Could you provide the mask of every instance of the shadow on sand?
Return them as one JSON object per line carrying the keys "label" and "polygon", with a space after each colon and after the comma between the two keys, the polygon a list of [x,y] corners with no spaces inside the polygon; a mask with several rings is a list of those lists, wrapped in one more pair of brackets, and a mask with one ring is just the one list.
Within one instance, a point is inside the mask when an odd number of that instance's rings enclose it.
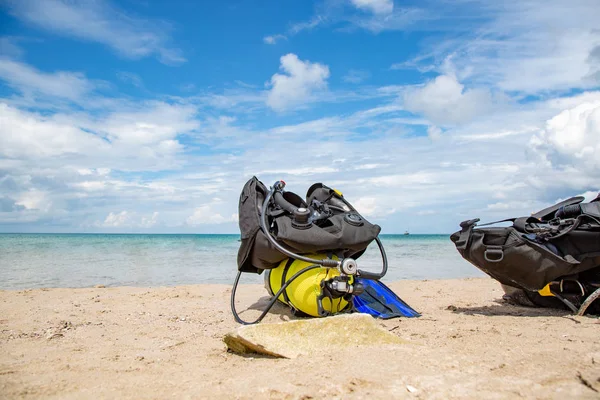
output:
{"label": "shadow on sand", "polygon": [[[283,321],[302,319],[306,318],[298,317],[292,314],[292,310],[287,306],[279,302],[275,302],[272,308],[270,309],[269,314],[278,315],[278,318]],[[261,312],[266,309],[271,299],[271,296],[264,296],[260,298],[246,309],[240,312],[238,312],[241,317],[248,311],[257,311]],[[252,312],[253,317],[257,318],[259,314]]]}
{"label": "shadow on sand", "polygon": [[573,316],[570,311],[561,309],[537,307],[531,307],[511,304],[506,301],[501,299],[497,299],[494,305],[488,306],[462,307],[453,307],[452,310],[455,313],[459,313],[469,315],[500,316],[540,317],[558,317]]}

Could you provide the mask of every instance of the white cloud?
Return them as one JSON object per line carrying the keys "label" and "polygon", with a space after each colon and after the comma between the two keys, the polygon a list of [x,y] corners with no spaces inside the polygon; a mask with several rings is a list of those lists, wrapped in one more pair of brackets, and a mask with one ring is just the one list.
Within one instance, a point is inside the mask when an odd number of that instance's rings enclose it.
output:
{"label": "white cloud", "polygon": [[83,190],[84,191],[102,191],[107,188],[106,187],[106,182],[102,181],[85,181],[73,184],[73,186]]}
{"label": "white cloud", "polygon": [[134,86],[139,88],[143,88],[144,84],[142,78],[138,75],[134,73],[124,71],[120,71],[116,73],[117,77],[117,78],[123,82],[128,83]]}
{"label": "white cloud", "polygon": [[393,0],[327,0],[317,5],[315,15],[307,21],[292,24],[288,31],[288,35],[294,35],[306,30],[310,30],[323,25],[337,26],[339,31],[349,32],[358,28],[366,30],[376,34],[387,30],[400,30],[423,29],[418,23],[434,20],[439,13],[438,9],[430,10],[413,6],[395,7]]}
{"label": "white cloud", "polygon": [[272,35],[266,36],[263,38],[263,42],[267,44],[273,45],[282,40],[287,40],[287,38],[285,35],[279,34],[275,34],[277,35]]}
{"label": "white cloud", "polygon": [[191,226],[205,225],[212,224],[221,224],[231,222],[237,222],[238,217],[237,214],[233,214],[229,217],[225,217],[219,213],[215,211],[213,205],[209,204],[206,204],[196,208],[190,216],[186,219],[186,223]]}
{"label": "white cloud", "polygon": [[28,210],[36,210],[47,211],[52,207],[52,202],[49,197],[48,193],[44,191],[35,189],[32,189],[27,191],[20,194],[15,203],[16,205],[21,206]]}
{"label": "white cloud", "polygon": [[[399,68],[412,66],[420,71],[435,70],[445,73],[448,62],[454,65],[455,72],[461,81],[468,81],[505,91],[547,95],[549,91],[563,91],[575,88],[592,88],[598,85],[595,75],[600,61],[594,57],[594,50],[600,42],[600,31],[597,24],[600,19],[600,9],[596,0],[575,0],[567,2],[560,0],[533,0],[505,3],[477,0],[436,5],[438,11],[423,29],[447,31],[445,35],[436,40],[422,53],[413,59],[395,64]],[[445,6],[454,8],[446,13]],[[468,18],[476,14],[479,18]]]}
{"label": "white cloud", "polygon": [[393,0],[350,0],[353,5],[357,8],[361,10],[368,11],[377,14],[389,14],[393,11],[394,7]]}
{"label": "white cloud", "polygon": [[[195,117],[197,109],[192,106],[153,102],[142,103],[135,109],[121,111],[98,117],[84,114],[55,114],[50,116],[21,110],[0,102],[0,155],[10,159],[29,160],[39,166],[51,165],[56,166],[67,161],[79,169],[94,168],[100,173],[103,169],[142,170],[153,170],[175,166],[175,156],[184,149],[177,138],[182,134],[188,134],[199,126]],[[55,157],[63,157],[62,161]]]}
{"label": "white cloud", "polygon": [[342,79],[345,82],[357,84],[362,82],[366,80],[371,76],[369,72],[367,71],[350,69],[348,72]]}
{"label": "white cloud", "polygon": [[[511,201],[507,202],[498,202],[487,205],[487,208],[491,210],[508,210],[517,208],[522,207],[524,206],[523,201]],[[534,211],[532,210],[532,212],[536,212]]]}
{"label": "white cloud", "polygon": [[[187,166],[184,170],[169,174],[171,164],[152,166],[139,159],[139,146],[121,147],[118,140],[110,143],[109,151],[88,152],[83,156],[38,157],[0,158],[0,190],[10,193],[2,208],[12,211],[1,213],[0,220],[21,221],[43,221],[46,217],[67,226],[93,230],[128,231],[145,229],[155,232],[237,232],[237,203],[242,184],[255,173],[267,185],[287,175],[288,189],[302,195],[311,184],[318,181],[341,190],[349,201],[384,228],[384,233],[401,232],[409,226],[412,232],[449,232],[458,228],[458,221],[478,217],[488,220],[527,214],[554,202],[558,198],[593,190],[593,172],[582,177],[581,170],[559,170],[545,167],[535,159],[528,159],[526,153],[532,131],[517,135],[497,135],[507,130],[517,131],[523,125],[544,127],[544,121],[565,108],[571,108],[582,102],[593,102],[594,96],[587,94],[573,98],[534,103],[456,127],[449,127],[435,142],[425,136],[385,134],[386,120],[396,120],[397,106],[381,106],[347,115],[341,115],[263,131],[250,129],[238,119],[220,118],[199,128],[199,140],[213,149],[217,154],[177,153],[172,156],[176,163]],[[48,210],[15,208],[14,200],[25,199],[32,190],[45,193],[46,199],[37,206]],[[64,115],[43,119],[38,115],[19,111],[25,116],[41,123],[61,121],[60,129],[82,120]],[[367,129],[371,136],[368,140],[350,140]],[[465,138],[482,132],[487,134],[471,142]],[[338,135],[328,136],[325,146],[322,136],[336,130]],[[165,171],[159,175],[146,173],[152,168]],[[146,120],[145,114],[140,110],[135,119]],[[158,143],[165,138],[159,133],[154,141]],[[524,200],[508,205],[516,197]],[[111,209],[118,200],[120,209]],[[147,171],[142,174],[122,171]],[[27,203],[33,207],[33,195]],[[505,204],[488,207],[498,201]],[[99,170],[111,166],[112,171]],[[221,132],[226,139],[219,141]],[[155,218],[154,209],[161,214]]]}
{"label": "white cloud", "polygon": [[86,156],[108,151],[110,146],[100,138],[82,130],[78,127],[61,121],[57,116],[46,117],[38,114],[22,111],[0,102],[0,155],[10,158],[19,159],[35,159],[42,163],[45,158],[51,158],[71,154],[78,154]]}
{"label": "white cloud", "polygon": [[91,168],[82,168],[77,170],[78,173],[83,176],[91,176],[89,175],[104,176],[110,174],[111,170],[108,168],[95,168],[89,169]]}
{"label": "white cloud", "polygon": [[140,226],[144,228],[149,228],[155,225],[156,225],[159,213],[157,212],[152,212],[154,213],[150,216],[144,216],[142,217],[140,222]]}
{"label": "white cloud", "polygon": [[322,24],[326,22],[326,20],[322,15],[317,15],[313,17],[308,21],[296,23],[291,26],[288,32],[292,35],[298,34],[300,32],[306,30],[311,30]]}
{"label": "white cloud", "polygon": [[364,16],[359,17],[353,16],[346,18],[352,25],[369,31],[376,34],[385,31],[401,31],[420,30],[418,23],[432,19],[430,11],[418,8],[399,8],[388,14],[386,13],[372,14],[365,18]]}
{"label": "white cloud", "polygon": [[165,22],[153,20],[146,20],[129,16],[124,12],[110,5],[108,1],[98,0],[64,1],[58,0],[8,0],[9,5],[13,14],[28,23],[55,33],[104,44],[112,48],[120,54],[132,58],[138,58],[155,55],[165,64],[178,64],[186,61],[180,50],[169,46],[169,27]]}
{"label": "white cloud", "polygon": [[427,131],[428,135],[431,139],[436,140],[440,138],[442,134],[442,130],[439,127],[432,125],[428,127]]}
{"label": "white cloud", "polygon": [[[79,99],[77,107],[44,110],[36,101],[34,112],[11,99],[0,103],[0,229],[10,229],[4,222],[28,224],[37,221],[37,227],[123,231],[236,232],[238,194],[243,184],[255,172],[267,184],[288,175],[290,189],[300,194],[317,180],[342,190],[348,200],[383,226],[385,233],[402,232],[408,226],[412,232],[451,232],[461,220],[476,217],[499,219],[508,216],[525,215],[562,197],[598,189],[597,119],[598,92],[520,103],[518,107],[484,108],[486,118],[474,118],[473,103],[481,99],[473,94],[468,76],[458,79],[449,68],[443,76],[409,92],[420,108],[416,111],[424,114],[432,121],[411,117],[397,98],[407,89],[397,86],[368,88],[369,93],[351,98],[369,99],[369,105],[354,103],[350,111],[335,113],[322,109],[323,117],[307,121],[304,114],[283,120],[276,116],[265,126],[256,113],[244,114],[275,91],[302,96],[281,102],[285,109],[311,101],[340,101],[337,93],[325,92],[328,70],[324,65],[312,72],[316,64],[291,56],[291,63],[278,74],[270,93],[249,87],[222,94],[135,103],[122,99],[106,98],[86,90],[70,97]],[[54,79],[54,75],[34,70],[31,81],[41,78]],[[45,96],[60,99],[58,90],[45,90]],[[545,146],[532,146],[529,141],[534,134]],[[565,110],[569,116],[543,125]],[[15,88],[26,87],[28,79],[21,79]],[[298,90],[308,81],[309,90]],[[42,94],[39,88],[27,90]]]}
{"label": "white cloud", "polygon": [[54,96],[74,101],[80,100],[85,95],[94,90],[95,85],[85,78],[84,74],[78,73],[60,71],[52,73],[46,73],[38,70],[26,64],[5,58],[0,58],[0,78],[6,81],[9,85],[25,94],[40,94],[50,96]]}
{"label": "white cloud", "polygon": [[446,75],[440,75],[422,87],[413,89],[407,92],[404,96],[404,104],[407,110],[417,113],[423,114],[434,123],[443,125],[464,123],[487,111],[491,105],[492,101],[491,94],[486,89],[465,89],[463,85],[457,81],[456,76]]}
{"label": "white cloud", "polygon": [[587,61],[590,66],[590,71],[588,75],[589,80],[592,84],[596,83],[600,85],[600,45],[597,45],[590,53]]}
{"label": "white cloud", "polygon": [[139,145],[158,144],[160,149],[169,151],[172,147],[178,144],[171,141],[176,138],[178,134],[192,131],[200,125],[195,117],[197,111],[195,106],[187,105],[179,105],[160,102],[147,102],[144,108],[127,112],[116,112],[110,115],[106,119],[99,121],[94,121],[93,125],[88,128],[104,133],[109,140],[126,145]]}
{"label": "white cloud", "polygon": [[361,197],[351,203],[356,210],[362,215],[369,218],[380,218],[394,213],[397,209],[386,207],[381,205],[381,201],[374,197]]}
{"label": "white cloud", "polygon": [[562,111],[546,123],[546,128],[532,138],[531,145],[546,161],[551,167],[560,168],[573,167],[580,170],[588,171],[597,177],[600,173],[600,101],[583,103],[573,108]]}
{"label": "white cloud", "polygon": [[434,210],[422,210],[417,212],[417,215],[422,216],[434,215],[438,214],[438,211]]}
{"label": "white cloud", "polygon": [[16,58],[22,56],[22,50],[17,44],[18,39],[13,37],[5,36],[0,38],[0,57],[7,57]]}
{"label": "white cloud", "polygon": [[97,222],[95,226],[106,228],[150,228],[156,225],[159,212],[154,212],[150,215],[139,215],[135,212],[123,211],[119,212],[110,212],[101,223]]}
{"label": "white cloud", "polygon": [[320,89],[325,89],[327,85],[326,81],[329,77],[329,68],[325,65],[300,60],[297,55],[290,53],[279,58],[281,63],[280,68],[283,73],[277,73],[273,75],[270,82],[272,87],[270,91],[266,102],[268,106],[277,111],[282,111],[309,101],[313,92]]}
{"label": "white cloud", "polygon": [[600,190],[596,191],[589,191],[581,194],[579,194],[585,198],[584,202],[590,202],[593,200],[594,200],[600,196]]}
{"label": "white cloud", "polygon": [[318,166],[302,167],[298,166],[290,169],[286,168],[281,168],[268,170],[264,170],[256,172],[255,175],[277,175],[285,177],[286,176],[296,176],[321,175],[329,173],[338,172],[338,169],[328,166]]}
{"label": "white cloud", "polygon": [[110,212],[105,219],[102,226],[107,227],[121,227],[126,225],[129,226],[131,225],[131,218],[130,214],[126,211],[122,211],[119,213]]}

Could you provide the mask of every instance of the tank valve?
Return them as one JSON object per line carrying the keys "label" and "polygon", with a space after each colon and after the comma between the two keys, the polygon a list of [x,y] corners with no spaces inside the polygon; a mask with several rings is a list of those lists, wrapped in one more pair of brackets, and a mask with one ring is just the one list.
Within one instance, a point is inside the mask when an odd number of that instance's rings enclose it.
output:
{"label": "tank valve", "polygon": [[344,258],[342,262],[340,268],[341,268],[341,272],[347,275],[355,275],[357,272],[357,264],[355,260],[351,258]]}

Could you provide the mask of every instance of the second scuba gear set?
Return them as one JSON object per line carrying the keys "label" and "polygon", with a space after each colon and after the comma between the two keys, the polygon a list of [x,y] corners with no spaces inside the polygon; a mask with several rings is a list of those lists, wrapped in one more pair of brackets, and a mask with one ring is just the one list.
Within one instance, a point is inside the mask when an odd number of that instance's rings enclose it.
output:
{"label": "second scuba gear set", "polygon": [[[461,231],[454,233],[451,238],[460,254],[468,261],[507,287],[520,290],[520,294],[536,305],[554,307],[559,306],[566,307],[577,314],[582,315],[586,312],[600,312],[600,301],[590,308],[592,304],[600,295],[600,196],[591,202],[583,203],[584,198],[580,196],[571,198],[526,217],[508,219],[487,224],[478,225],[479,219],[461,222]],[[512,222],[512,227],[486,227],[500,222]]]}

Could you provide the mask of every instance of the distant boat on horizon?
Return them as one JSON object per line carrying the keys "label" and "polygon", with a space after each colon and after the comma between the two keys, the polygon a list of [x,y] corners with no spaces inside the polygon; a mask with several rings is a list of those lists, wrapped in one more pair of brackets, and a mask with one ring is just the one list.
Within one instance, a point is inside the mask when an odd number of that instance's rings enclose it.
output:
{"label": "distant boat on horizon", "polygon": [[409,235],[410,234],[408,230],[407,229],[404,233],[404,235]]}

